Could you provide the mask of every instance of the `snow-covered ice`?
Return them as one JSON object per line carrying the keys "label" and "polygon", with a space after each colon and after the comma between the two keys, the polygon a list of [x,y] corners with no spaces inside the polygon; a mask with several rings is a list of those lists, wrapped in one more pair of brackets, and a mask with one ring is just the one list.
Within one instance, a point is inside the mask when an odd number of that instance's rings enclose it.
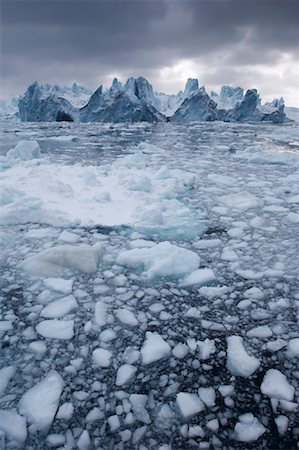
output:
{"label": "snow-covered ice", "polygon": [[231,374],[236,376],[249,377],[258,369],[260,365],[260,361],[255,357],[248,354],[244,346],[242,337],[238,336],[231,336],[227,338],[227,367]]}
{"label": "snow-covered ice", "polygon": [[295,390],[293,386],[289,383],[286,376],[277,369],[269,369],[266,373],[263,379],[261,386],[261,392],[271,398],[282,400],[292,401],[294,397]]}
{"label": "snow-covered ice", "polygon": [[171,348],[169,344],[157,333],[147,332],[145,341],[141,349],[142,363],[146,365],[154,363],[162,359],[167,358],[170,354]]}
{"label": "snow-covered ice", "polygon": [[26,417],[29,422],[35,425],[37,429],[43,432],[47,432],[51,425],[58,408],[60,397],[64,386],[64,382],[61,376],[55,371],[50,371],[47,376],[23,394],[19,402],[19,412]]}
{"label": "snow-covered ice", "polygon": [[[38,323],[36,327],[37,332],[42,336],[46,338],[57,339],[62,339],[67,340],[71,339],[74,335],[74,320],[68,320],[48,319],[50,320],[45,320]],[[47,305],[50,307],[50,311],[53,316],[53,312],[57,312],[57,303],[54,307],[54,310],[51,311],[51,305]],[[58,303],[61,301],[59,299]]]}

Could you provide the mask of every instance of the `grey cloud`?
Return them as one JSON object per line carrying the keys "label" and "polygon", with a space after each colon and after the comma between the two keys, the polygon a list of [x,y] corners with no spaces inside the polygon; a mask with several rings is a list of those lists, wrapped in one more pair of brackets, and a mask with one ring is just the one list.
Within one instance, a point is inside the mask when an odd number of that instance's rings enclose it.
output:
{"label": "grey cloud", "polygon": [[299,35],[298,30],[299,2],[295,0],[121,0],[17,0],[3,0],[2,10],[3,62],[2,74],[6,88],[10,90],[13,79],[16,91],[23,88],[34,78],[44,82],[54,78],[59,84],[77,80],[92,87],[110,74],[118,73],[131,75],[152,74],[154,78],[161,67],[170,66],[183,58],[200,62],[211,69],[198,77],[206,79],[209,72],[211,76],[210,84],[220,84],[227,74],[239,73],[241,66],[271,65],[279,60],[284,52],[296,59],[299,55]]}

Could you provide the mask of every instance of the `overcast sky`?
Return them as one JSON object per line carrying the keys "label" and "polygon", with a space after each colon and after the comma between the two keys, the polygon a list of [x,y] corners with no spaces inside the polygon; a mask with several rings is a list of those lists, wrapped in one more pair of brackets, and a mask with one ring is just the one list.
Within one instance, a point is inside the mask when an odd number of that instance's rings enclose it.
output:
{"label": "overcast sky", "polygon": [[2,0],[1,29],[1,56],[2,98],[22,93],[33,80],[68,85],[75,81],[95,90],[100,84],[110,85],[114,75],[124,81],[127,77],[143,75],[152,83],[155,89],[169,93],[174,93],[183,88],[187,77],[197,77],[207,90],[219,90],[222,84],[240,85],[245,88],[256,87],[265,101],[283,95],[288,105],[299,106],[299,0],[105,0]]}

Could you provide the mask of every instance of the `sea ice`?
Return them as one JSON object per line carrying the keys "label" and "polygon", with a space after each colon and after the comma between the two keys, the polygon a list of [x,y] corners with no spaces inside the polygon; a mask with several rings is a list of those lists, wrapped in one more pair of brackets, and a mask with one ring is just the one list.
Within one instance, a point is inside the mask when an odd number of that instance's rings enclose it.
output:
{"label": "sea ice", "polygon": [[227,353],[227,362],[226,364],[227,368],[232,375],[245,377],[246,378],[250,376],[259,368],[260,364],[259,360],[254,357],[249,355],[245,349],[242,337],[238,336],[231,336],[227,338],[227,346],[228,344]]}
{"label": "sea ice", "polygon": [[122,386],[131,382],[133,382],[132,381],[137,370],[138,369],[134,366],[129,364],[125,364],[118,368],[116,379],[116,386]]}
{"label": "sea ice", "polygon": [[195,285],[207,285],[215,281],[216,277],[213,271],[214,270],[212,270],[208,268],[203,268],[205,269],[198,269],[189,274],[184,277],[181,283],[181,286],[184,287]]}
{"label": "sea ice", "polygon": [[20,141],[16,146],[15,148],[8,151],[6,155],[8,159],[13,160],[28,160],[36,158],[40,158],[41,155],[40,148],[39,144],[35,141]]}
{"label": "sea ice", "polygon": [[73,280],[67,280],[59,278],[48,278],[43,280],[43,282],[46,287],[46,288],[60,292],[66,295],[71,293],[72,292]]}
{"label": "sea ice", "polygon": [[1,369],[0,370],[0,396],[4,393],[7,386],[10,381],[14,375],[16,371],[16,368],[13,366],[8,366]]}
{"label": "sea ice", "polygon": [[63,275],[68,269],[74,271],[80,271],[86,273],[91,273],[96,272],[99,261],[104,252],[103,247],[99,244],[92,246],[84,244],[77,246],[57,246],[40,252],[35,255],[28,258],[18,265],[20,268],[31,275],[41,277],[56,276]]}
{"label": "sea ice", "polygon": [[138,248],[121,252],[117,258],[117,263],[133,269],[141,270],[146,277],[150,279],[157,277],[176,277],[187,274],[193,271],[198,267],[200,260],[198,255],[191,251],[166,242],[162,242],[150,248]]}
{"label": "sea ice", "polygon": [[299,358],[299,338],[294,338],[289,341],[287,347],[287,355],[291,358]]}
{"label": "sea ice", "polygon": [[50,320],[45,320],[36,325],[36,331],[42,336],[46,338],[59,339],[70,340],[74,335],[74,320],[66,320],[48,319]]}
{"label": "sea ice", "polygon": [[70,295],[56,300],[50,303],[41,310],[40,316],[48,319],[57,318],[61,318],[68,314],[78,307],[78,304],[73,295]]}
{"label": "sea ice", "polygon": [[266,373],[263,379],[261,386],[261,392],[271,398],[282,400],[292,401],[294,397],[295,390],[293,386],[290,385],[285,375],[280,372],[279,370],[275,369],[269,369]]}
{"label": "sea ice", "polygon": [[51,371],[44,379],[36,384],[22,396],[19,402],[19,412],[25,416],[29,422],[34,424],[39,431],[47,432],[51,425],[55,416],[64,384],[62,377],[55,371]]}
{"label": "sea ice", "polygon": [[103,327],[105,324],[106,326],[107,318],[107,304],[103,301],[99,301],[96,303],[95,310],[95,320],[96,324],[100,327]]}
{"label": "sea ice", "polygon": [[[0,409],[0,431],[3,431],[6,437],[11,440],[15,441],[19,444],[23,444],[27,437],[27,430],[26,421],[24,417],[20,415],[14,410],[8,410]],[[3,449],[6,447],[2,447]]]}
{"label": "sea ice", "polygon": [[130,327],[134,327],[138,325],[139,325],[139,323],[135,316],[133,312],[129,310],[124,308],[120,308],[114,312],[119,321],[123,324]]}
{"label": "sea ice", "polygon": [[170,355],[171,349],[170,345],[157,333],[147,332],[146,335],[146,339],[141,349],[142,363],[146,365],[153,363],[162,359],[166,358]]}
{"label": "sea ice", "polygon": [[189,420],[194,416],[203,411],[205,408],[203,403],[197,394],[184,392],[177,393],[176,402],[179,409],[180,413],[184,420],[188,421]]}
{"label": "sea ice", "polygon": [[94,350],[92,354],[92,358],[94,362],[97,366],[103,367],[105,368],[110,366],[112,356],[112,352],[108,350],[106,350],[102,348],[98,348]]}
{"label": "sea ice", "polygon": [[255,441],[266,432],[266,428],[254,417],[252,413],[247,413],[239,416],[239,421],[236,425],[234,430],[235,434],[235,440],[242,442],[251,442]]}

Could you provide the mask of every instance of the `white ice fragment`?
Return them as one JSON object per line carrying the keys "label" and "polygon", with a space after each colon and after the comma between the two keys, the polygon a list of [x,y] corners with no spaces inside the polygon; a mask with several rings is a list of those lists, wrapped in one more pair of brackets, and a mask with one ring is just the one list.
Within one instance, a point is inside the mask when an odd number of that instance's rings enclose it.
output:
{"label": "white ice fragment", "polygon": [[204,249],[217,247],[221,245],[221,240],[219,239],[203,239],[199,241],[198,241],[193,244],[193,247],[197,249]]}
{"label": "white ice fragment", "polygon": [[93,423],[103,418],[103,412],[100,408],[94,407],[88,413],[85,418],[85,422],[88,423]]}
{"label": "white ice fragment", "polygon": [[132,382],[133,379],[137,370],[138,369],[134,366],[129,364],[125,364],[118,368],[116,379],[116,386],[122,386],[131,382]]}
{"label": "white ice fragment", "polygon": [[[15,441],[19,444],[23,444],[27,437],[27,430],[26,421],[24,417],[20,415],[14,410],[8,410],[0,409],[0,431],[4,432],[7,439]],[[4,446],[0,448],[4,448]]]}
{"label": "white ice fragment", "polygon": [[219,423],[218,419],[211,419],[211,420],[207,422],[206,427],[210,430],[214,432],[217,432],[219,428]]}
{"label": "white ice fragment", "polygon": [[43,280],[44,285],[49,289],[57,291],[67,295],[67,294],[71,294],[72,290],[73,282],[73,280],[67,280],[59,278],[48,278]]}
{"label": "white ice fragment", "polygon": [[276,424],[278,432],[280,435],[284,435],[288,429],[289,421],[288,417],[284,416],[285,415],[281,415],[277,417],[274,420]]}
{"label": "white ice fragment", "polygon": [[19,402],[19,412],[26,417],[29,422],[34,424],[39,431],[46,432],[50,428],[56,413],[64,384],[62,377],[55,371],[51,371],[44,379],[36,384],[22,396]]}
{"label": "white ice fragment", "polygon": [[244,292],[244,297],[249,298],[253,300],[260,300],[264,298],[264,294],[263,291],[258,288],[254,287],[252,287]]}
{"label": "white ice fragment", "polygon": [[240,258],[238,256],[233,249],[229,247],[225,247],[223,250],[221,257],[223,260],[228,261],[236,261]]}
{"label": "white ice fragment", "polygon": [[11,321],[5,320],[0,320],[0,333],[12,330],[13,328]]}
{"label": "white ice fragment", "polygon": [[8,384],[13,377],[16,371],[16,368],[13,366],[8,366],[1,369],[0,370],[0,396],[3,394]]}
{"label": "white ice fragment", "polygon": [[99,337],[102,342],[110,342],[114,340],[117,336],[115,332],[112,328],[104,330],[100,333]]}
{"label": "white ice fragment", "polygon": [[131,394],[129,398],[129,400],[132,406],[134,417],[135,419],[147,424],[151,423],[151,420],[149,415],[146,409],[145,408],[148,398],[148,396],[144,394]]}
{"label": "white ice fragment", "polygon": [[67,421],[71,419],[72,416],[74,411],[74,407],[72,403],[68,402],[64,403],[60,406],[56,415],[56,418],[59,419],[63,419]]}
{"label": "white ice fragment", "polygon": [[165,358],[169,357],[171,350],[170,346],[158,333],[146,332],[146,338],[141,349],[142,363],[145,365],[147,365]]}
{"label": "white ice fragment", "polygon": [[269,369],[266,373],[263,379],[261,386],[261,392],[271,398],[282,400],[292,401],[294,397],[294,393],[295,391],[294,387],[290,385],[285,375],[280,372],[279,370],[275,369]]}
{"label": "white ice fragment", "polygon": [[197,341],[197,344],[199,352],[199,359],[202,360],[206,360],[210,358],[211,354],[215,353],[216,351],[215,341],[207,338],[203,341]]}
{"label": "white ice fragment", "polygon": [[52,433],[47,436],[46,440],[50,447],[54,447],[57,448],[63,446],[65,443],[65,436],[62,434],[54,433]]}
{"label": "white ice fragment", "polygon": [[183,359],[188,353],[189,352],[189,348],[186,344],[182,343],[177,343],[179,344],[176,344],[172,351],[173,355],[177,358],[179,359]]}
{"label": "white ice fragment", "polygon": [[93,360],[95,364],[101,367],[109,367],[111,362],[112,352],[104,349],[102,348],[98,348],[93,351],[92,356]]}
{"label": "white ice fragment", "polygon": [[92,246],[85,244],[77,246],[63,245],[50,248],[42,251],[28,258],[18,265],[18,267],[33,276],[46,277],[52,276],[53,277],[64,275],[67,270],[76,271],[80,271],[86,273],[91,273],[96,272],[99,260],[104,252],[103,247],[99,244]]}
{"label": "white ice fragment", "polygon": [[254,337],[262,339],[265,339],[270,337],[274,334],[268,325],[264,325],[262,326],[258,326],[254,328],[247,332],[247,336],[250,337]]}
{"label": "white ice fragment", "polygon": [[242,442],[251,442],[255,441],[266,432],[266,428],[254,417],[252,413],[247,413],[239,416],[239,421],[236,425],[234,430],[235,434],[235,440]]}
{"label": "white ice fragment", "polygon": [[190,420],[191,418],[204,410],[204,405],[202,401],[200,399],[197,394],[191,393],[181,392],[177,394],[176,398],[176,402],[179,409],[180,413],[184,420]]}
{"label": "white ice fragment", "polygon": [[59,235],[58,240],[61,241],[71,244],[78,242],[80,240],[80,236],[78,234],[70,232],[66,230],[65,230]]}
{"label": "white ice fragment", "polygon": [[216,394],[214,388],[210,387],[204,388],[205,387],[200,387],[198,390],[198,394],[200,398],[206,406],[211,407],[213,407],[215,404]]}
{"label": "white ice fragment", "polygon": [[118,264],[134,269],[141,270],[146,277],[150,279],[157,277],[176,277],[187,274],[197,269],[199,265],[200,260],[198,255],[191,251],[172,244],[166,241],[158,244],[150,248],[137,248],[121,252],[116,260]]}
{"label": "white ice fragment", "polygon": [[206,268],[202,269],[198,269],[189,274],[184,277],[181,283],[182,288],[183,287],[195,285],[207,285],[215,281],[216,277],[212,269]]}
{"label": "white ice fragment", "polygon": [[16,146],[14,149],[10,149],[7,153],[6,155],[8,159],[13,160],[29,160],[37,158],[40,158],[41,154],[40,152],[40,148],[39,144],[35,141],[20,141]]}
{"label": "white ice fragment", "polygon": [[100,327],[103,327],[107,322],[107,304],[103,301],[99,301],[96,303],[95,310],[95,320],[96,324]]}
{"label": "white ice fragment", "polygon": [[48,319],[50,320],[45,320],[36,325],[36,331],[42,336],[46,338],[61,339],[67,340],[70,339],[74,336],[74,320],[68,320]]}
{"label": "white ice fragment", "polygon": [[217,287],[212,287],[204,286],[198,289],[198,293],[202,296],[208,298],[221,297],[225,295],[229,290],[227,286]]}
{"label": "white ice fragment", "polygon": [[258,359],[248,354],[244,346],[242,337],[238,336],[231,336],[227,338],[228,349],[227,347],[227,361],[226,366],[229,371],[232,375],[245,377],[246,378],[250,376],[259,368],[260,364]]}
{"label": "white ice fragment", "polygon": [[299,338],[294,338],[289,341],[287,347],[287,353],[288,357],[293,358],[299,358]]}
{"label": "white ice fragment", "polygon": [[222,197],[221,198],[222,203],[223,203],[230,208],[233,208],[243,210],[258,208],[263,206],[263,201],[246,191],[242,191],[242,192],[230,194]]}
{"label": "white ice fragment", "polygon": [[150,248],[155,246],[157,244],[154,242],[149,240],[141,239],[135,239],[137,240],[130,241],[129,245],[131,249],[138,248]]}
{"label": "white ice fragment", "polygon": [[133,312],[129,310],[124,308],[121,308],[117,310],[116,309],[115,314],[116,316],[121,323],[127,326],[132,327],[139,325],[139,323],[135,316]]}
{"label": "white ice fragment", "polygon": [[89,432],[86,430],[84,430],[80,436],[79,440],[78,438],[77,446],[79,450],[87,450],[90,448],[91,442]]}
{"label": "white ice fragment", "polygon": [[78,304],[73,295],[70,295],[56,300],[50,303],[41,310],[40,316],[46,318],[50,319],[53,318],[61,318],[74,310],[78,307]]}
{"label": "white ice fragment", "polygon": [[29,350],[37,355],[37,356],[42,357],[45,353],[47,351],[47,347],[44,341],[40,340],[38,341],[34,341],[29,344]]}

